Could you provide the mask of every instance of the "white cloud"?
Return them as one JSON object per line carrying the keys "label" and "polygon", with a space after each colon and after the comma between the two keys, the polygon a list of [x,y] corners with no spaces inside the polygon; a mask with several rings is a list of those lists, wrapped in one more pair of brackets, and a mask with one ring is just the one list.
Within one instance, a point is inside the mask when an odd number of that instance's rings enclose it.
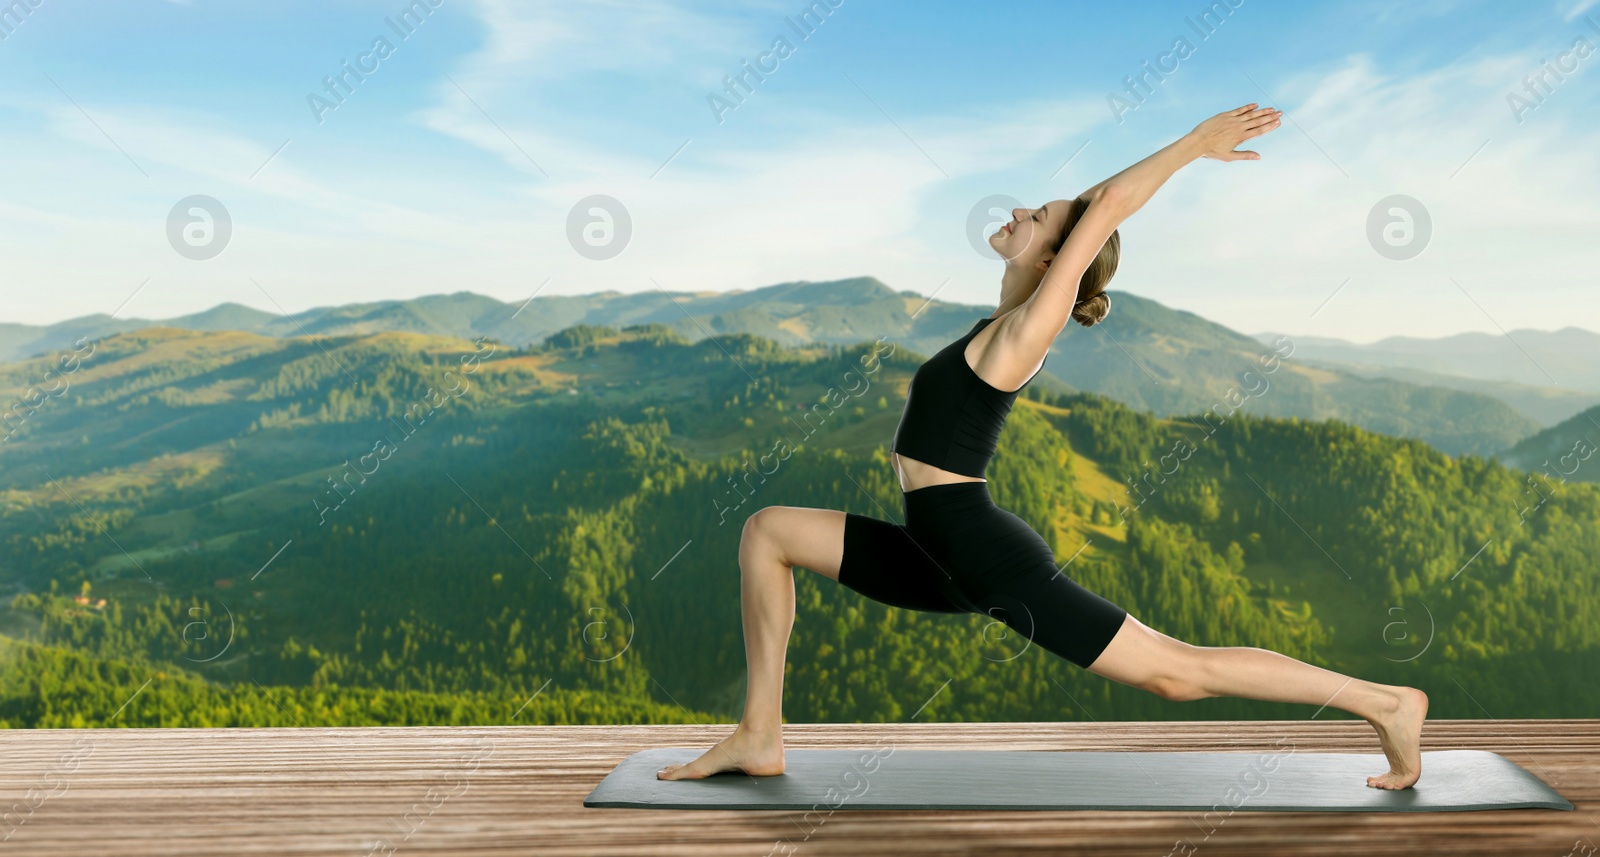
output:
{"label": "white cloud", "polygon": [[1564,22],[1570,22],[1583,15],[1595,6],[1600,0],[1569,0],[1569,2],[1558,4],[1558,8],[1565,6],[1565,10],[1561,12]]}
{"label": "white cloud", "polygon": [[[1600,254],[1584,236],[1600,231],[1596,164],[1583,154],[1597,150],[1594,133],[1573,128],[1568,111],[1583,109],[1577,92],[1555,92],[1536,120],[1517,126],[1505,107],[1504,92],[1519,80],[1522,62],[1493,55],[1409,78],[1385,73],[1366,55],[1267,84],[1293,122],[1247,146],[1263,153],[1261,162],[1195,164],[1124,230],[1126,254],[1120,285],[1246,331],[1272,329],[1364,340],[1395,334],[1435,336],[1471,329],[1555,328],[1573,324],[1600,330],[1600,303],[1575,304],[1557,295],[1581,282],[1593,283]],[[1423,255],[1408,261],[1384,260],[1368,244],[1365,219],[1376,202],[1389,194],[1407,194],[1421,201],[1432,214],[1433,236]],[[1309,316],[1347,277],[1352,282],[1313,319]],[[1461,294],[1449,278],[1460,281],[1491,318]]]}

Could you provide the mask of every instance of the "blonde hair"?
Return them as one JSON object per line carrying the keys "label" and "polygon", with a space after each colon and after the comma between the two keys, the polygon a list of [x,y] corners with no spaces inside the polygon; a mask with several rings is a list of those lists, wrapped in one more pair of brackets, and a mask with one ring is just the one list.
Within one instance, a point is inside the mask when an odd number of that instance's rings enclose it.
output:
{"label": "blonde hair", "polygon": [[[1106,318],[1110,309],[1110,300],[1104,289],[1115,274],[1120,258],[1120,235],[1114,229],[1083,274],[1078,285],[1077,298],[1071,314],[1072,319],[1086,327],[1092,326]],[[1069,234],[1088,207],[1088,203],[1080,199],[1073,199],[1069,204],[1063,229],[1053,248],[1053,253],[1059,253]]]}

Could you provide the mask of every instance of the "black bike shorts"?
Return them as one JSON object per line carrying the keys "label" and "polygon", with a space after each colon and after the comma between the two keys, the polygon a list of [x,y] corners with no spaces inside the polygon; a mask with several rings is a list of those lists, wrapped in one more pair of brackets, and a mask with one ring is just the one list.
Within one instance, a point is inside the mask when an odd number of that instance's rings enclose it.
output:
{"label": "black bike shorts", "polygon": [[847,512],[839,583],[871,599],[892,606],[926,612],[985,614],[1006,624],[1037,645],[1085,669],[1094,662],[1109,644],[1124,622],[1126,611],[1083,587],[1058,569],[1051,548],[1025,521],[993,504],[984,481],[931,485],[903,493],[905,525]]}

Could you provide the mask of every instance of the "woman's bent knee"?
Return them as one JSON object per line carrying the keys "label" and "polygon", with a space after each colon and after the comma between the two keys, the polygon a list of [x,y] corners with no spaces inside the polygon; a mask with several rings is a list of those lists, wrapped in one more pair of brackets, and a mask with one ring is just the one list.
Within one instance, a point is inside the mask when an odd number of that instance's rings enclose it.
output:
{"label": "woman's bent knee", "polygon": [[848,519],[846,513],[833,510],[793,506],[775,505],[761,508],[749,516],[744,522],[739,550],[741,564],[799,566],[836,580],[843,558],[845,525]]}
{"label": "woman's bent knee", "polygon": [[741,532],[740,552],[748,552],[773,543],[778,507],[768,506],[754,512],[746,519]]}

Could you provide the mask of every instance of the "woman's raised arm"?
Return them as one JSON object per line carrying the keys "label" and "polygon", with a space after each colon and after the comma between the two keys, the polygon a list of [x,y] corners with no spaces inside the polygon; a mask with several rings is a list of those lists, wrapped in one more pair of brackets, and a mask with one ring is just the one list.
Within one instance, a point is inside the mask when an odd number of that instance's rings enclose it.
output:
{"label": "woman's raised arm", "polygon": [[1172,144],[1079,194],[1089,207],[1073,227],[1033,295],[1020,308],[1014,333],[1029,346],[1045,350],[1070,320],[1082,276],[1108,238],[1123,220],[1142,207],[1177,170],[1201,156],[1224,161],[1260,159],[1254,151],[1235,151],[1235,147],[1247,139],[1266,133],[1279,126],[1281,111],[1250,104],[1208,118]]}
{"label": "woman's raised arm", "polygon": [[[1282,112],[1271,108],[1258,108],[1258,104],[1252,103],[1217,115],[1203,122],[1178,141],[1144,160],[1086,190],[1079,198],[1089,200],[1101,189],[1113,183],[1143,187],[1146,191],[1140,205],[1177,169],[1197,157],[1207,157],[1227,161],[1246,159],[1257,160],[1260,154],[1252,151],[1232,151],[1242,140],[1265,133],[1277,125]],[[1162,155],[1175,147],[1181,148],[1187,143],[1192,150],[1196,145],[1200,148],[1163,173],[1154,168],[1163,161]]]}

